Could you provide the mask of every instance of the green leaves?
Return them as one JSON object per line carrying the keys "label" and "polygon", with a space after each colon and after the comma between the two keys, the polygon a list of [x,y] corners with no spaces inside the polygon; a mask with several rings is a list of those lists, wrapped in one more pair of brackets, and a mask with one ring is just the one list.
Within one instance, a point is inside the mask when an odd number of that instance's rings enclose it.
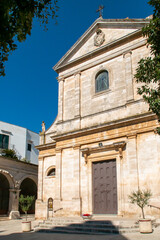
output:
{"label": "green leaves", "polygon": [[2,152],[4,157],[6,157],[18,160],[18,158],[15,151],[12,149],[3,149]]}
{"label": "green leaves", "polygon": [[[35,197],[33,196],[25,196],[21,194],[19,200],[19,204],[23,212],[27,215],[28,210],[29,210],[33,203],[35,199]],[[27,217],[26,215],[26,219],[27,221]]]}
{"label": "green leaves", "polygon": [[0,76],[5,76],[5,71],[4,62],[8,60],[8,55],[18,47],[15,42],[17,39],[20,43],[26,39],[27,35],[31,35],[31,31],[34,16],[38,18],[42,24],[45,24],[45,30],[48,23],[49,18],[56,19],[57,16],[56,13],[58,10],[57,1],[47,0],[1,0],[0,3],[0,59]]}
{"label": "green leaves", "polygon": [[[144,99],[149,105],[149,110],[150,110],[157,115],[158,119],[159,122],[160,120],[160,0],[150,0],[148,3],[154,7],[154,10],[153,19],[150,20],[150,23],[145,26],[142,31],[143,32],[143,36],[147,37],[147,42],[151,50],[152,57],[145,58],[140,60],[138,64],[138,68],[136,70],[135,78],[138,83],[141,83],[141,85],[138,89],[138,94],[142,95]],[[160,128],[157,128],[157,132],[159,135],[160,131]]]}
{"label": "green leaves", "polygon": [[149,201],[149,199],[150,199],[152,195],[150,190],[142,190],[138,189],[140,190],[134,191],[129,195],[130,203],[135,204],[136,204],[142,209],[142,213],[144,219],[145,218],[143,208],[148,205]]}

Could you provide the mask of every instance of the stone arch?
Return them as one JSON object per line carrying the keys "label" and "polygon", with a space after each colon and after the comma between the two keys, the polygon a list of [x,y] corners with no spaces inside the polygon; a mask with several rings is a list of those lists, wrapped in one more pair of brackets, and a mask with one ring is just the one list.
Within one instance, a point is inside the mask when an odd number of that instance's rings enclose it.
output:
{"label": "stone arch", "polygon": [[[21,178],[20,185],[20,195],[23,194],[25,196],[34,196],[36,201],[37,197],[37,185],[36,181],[37,182],[35,178],[32,176],[26,176],[25,178],[24,176],[22,180]],[[28,213],[32,213],[31,214],[35,213],[35,200],[31,208]],[[19,209],[21,213],[22,213],[21,209]]]}
{"label": "stone arch", "polygon": [[[107,64],[108,65],[104,64],[106,65],[101,65],[97,67],[96,68],[93,72],[91,76],[91,86],[92,86],[91,88],[92,96],[94,96],[108,92],[112,90],[113,86],[113,75],[111,67]],[[98,74],[99,73],[104,71],[107,71],[109,75],[109,80],[108,78],[109,84],[109,88],[101,92],[97,92],[96,94],[95,89],[95,79]]]}
{"label": "stone arch", "polygon": [[0,174],[4,175],[7,179],[9,183],[9,187],[10,189],[15,188],[16,182],[14,179],[14,177],[7,171],[3,169],[0,169]]}
{"label": "stone arch", "polygon": [[8,179],[5,174],[0,173],[0,214],[7,214],[9,209],[9,194],[10,184],[8,180]]}
{"label": "stone arch", "polygon": [[38,184],[38,180],[36,176],[30,175],[26,175],[22,177],[19,182],[19,186],[20,188],[21,183],[27,178],[31,179],[37,186]]}
{"label": "stone arch", "polygon": [[46,178],[47,177],[49,173],[52,169],[55,169],[55,175],[56,173],[56,167],[57,166],[53,165],[48,168],[47,169],[45,173]]}

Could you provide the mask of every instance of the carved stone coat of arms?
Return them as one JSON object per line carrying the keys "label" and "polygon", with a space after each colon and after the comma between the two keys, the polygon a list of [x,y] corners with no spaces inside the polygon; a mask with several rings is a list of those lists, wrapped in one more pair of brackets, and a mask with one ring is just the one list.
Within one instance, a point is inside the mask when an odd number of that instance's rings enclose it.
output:
{"label": "carved stone coat of arms", "polygon": [[105,40],[105,34],[101,31],[103,30],[99,29],[96,31],[96,36],[94,38],[94,45],[97,46],[101,46]]}

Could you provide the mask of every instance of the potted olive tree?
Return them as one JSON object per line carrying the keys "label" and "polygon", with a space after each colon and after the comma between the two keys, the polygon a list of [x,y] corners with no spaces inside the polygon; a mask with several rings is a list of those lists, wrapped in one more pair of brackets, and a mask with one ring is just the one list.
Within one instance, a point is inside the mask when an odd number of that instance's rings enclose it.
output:
{"label": "potted olive tree", "polygon": [[21,208],[21,209],[25,214],[25,221],[22,222],[22,230],[23,232],[27,232],[31,230],[31,221],[27,221],[27,213],[30,208],[32,205],[34,201],[35,197],[33,196],[25,196],[21,194],[19,200],[19,204]]}
{"label": "potted olive tree", "polygon": [[143,218],[139,219],[139,228],[141,233],[151,233],[152,231],[152,224],[151,219],[146,219],[145,216],[144,211],[144,207],[147,206],[152,195],[150,190],[142,190],[138,189],[140,190],[134,191],[129,195],[130,203],[135,204],[139,207],[141,208],[142,213],[142,217]]}

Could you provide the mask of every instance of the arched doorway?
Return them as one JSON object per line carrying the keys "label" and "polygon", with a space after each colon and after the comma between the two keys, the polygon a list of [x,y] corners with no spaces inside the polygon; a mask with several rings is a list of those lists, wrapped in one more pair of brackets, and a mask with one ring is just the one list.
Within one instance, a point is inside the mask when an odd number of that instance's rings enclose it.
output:
{"label": "arched doorway", "polygon": [[[20,190],[20,195],[23,194],[25,196],[35,196],[35,200],[36,200],[37,196],[37,186],[35,182],[31,179],[29,178],[27,178],[23,180],[20,186],[21,192]],[[35,201],[34,202],[31,208],[28,212],[28,213],[33,214],[35,213]],[[21,210],[20,208],[20,213],[24,214]]]}
{"label": "arched doorway", "polygon": [[7,214],[8,210],[9,202],[9,183],[7,179],[4,175],[0,173],[0,214]]}

